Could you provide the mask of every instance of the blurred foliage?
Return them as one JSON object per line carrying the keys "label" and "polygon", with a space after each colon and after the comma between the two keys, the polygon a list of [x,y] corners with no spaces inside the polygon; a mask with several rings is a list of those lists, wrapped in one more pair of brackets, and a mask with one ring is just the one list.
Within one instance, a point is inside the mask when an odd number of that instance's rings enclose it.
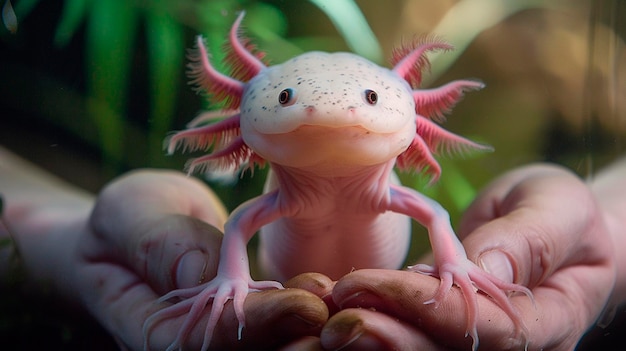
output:
{"label": "blurred foliage", "polygon": [[[87,113],[93,120],[98,136],[98,145],[104,156],[104,163],[113,173],[117,173],[125,166],[133,166],[133,162],[127,158],[127,151],[138,140],[121,137],[129,130],[127,113],[131,86],[129,80],[132,76],[133,64],[136,57],[135,51],[139,28],[145,33],[148,84],[149,110],[145,153],[150,165],[158,165],[163,156],[161,145],[164,134],[174,126],[172,122],[175,115],[181,68],[184,64],[185,46],[184,27],[188,26],[205,35],[216,66],[223,71],[227,71],[222,62],[224,52],[221,48],[236,11],[245,8],[248,12],[246,27],[251,35],[266,41],[278,41],[289,48],[290,56],[303,51],[282,38],[286,29],[285,15],[273,6],[260,2],[240,0],[198,1],[189,0],[184,1],[153,0],[144,2],[119,0],[96,1],[88,0],[66,0],[63,6],[61,16],[54,34],[54,44],[58,47],[67,46],[85,21],[85,52],[87,88]],[[380,60],[382,55],[375,38],[355,3],[348,1],[327,1],[317,0],[316,4],[332,16],[339,28],[344,28],[346,23],[356,24],[343,31],[357,52],[361,46],[366,48],[366,55]],[[15,10],[19,18],[26,18],[40,0],[24,0],[16,2]],[[359,17],[361,21],[344,21],[341,16]],[[342,4],[341,12],[336,12],[338,4]],[[288,58],[269,54],[282,60]],[[362,32],[369,32],[370,36],[364,37]]]}

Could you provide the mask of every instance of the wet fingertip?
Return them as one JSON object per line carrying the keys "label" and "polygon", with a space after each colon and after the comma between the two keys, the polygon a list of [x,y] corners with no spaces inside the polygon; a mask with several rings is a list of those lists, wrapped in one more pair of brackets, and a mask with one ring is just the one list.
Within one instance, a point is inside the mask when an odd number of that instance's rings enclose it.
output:
{"label": "wet fingertip", "polygon": [[185,253],[179,258],[175,274],[176,275],[174,281],[176,285],[176,288],[188,288],[196,286],[206,281],[211,277],[206,277],[208,265],[207,255],[200,250],[193,250]]}
{"label": "wet fingertip", "polygon": [[284,286],[291,288],[297,288],[306,290],[322,298],[330,294],[335,283],[328,277],[322,274],[318,273],[304,273],[306,274],[301,274],[285,282]]}
{"label": "wet fingertip", "polygon": [[295,288],[307,291],[319,297],[326,305],[330,314],[334,314],[340,310],[333,301],[333,287],[335,286],[335,282],[325,275],[317,273],[305,273],[297,276],[284,283],[284,286],[288,288]]}

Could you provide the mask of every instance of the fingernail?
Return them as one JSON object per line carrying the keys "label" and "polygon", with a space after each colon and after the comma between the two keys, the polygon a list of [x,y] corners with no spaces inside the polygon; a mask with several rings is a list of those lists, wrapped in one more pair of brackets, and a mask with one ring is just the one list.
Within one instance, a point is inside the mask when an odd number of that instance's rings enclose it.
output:
{"label": "fingernail", "polygon": [[332,325],[326,327],[322,332],[320,341],[325,349],[346,351],[347,350],[357,350],[361,351],[389,349],[384,345],[380,339],[367,332],[364,327],[364,322],[360,319],[351,316],[338,321],[334,320]]}
{"label": "fingernail", "polygon": [[509,256],[505,253],[499,250],[493,250],[482,254],[479,259],[479,263],[482,268],[489,273],[496,277],[505,282],[512,283],[514,278],[513,273],[513,268]]}
{"label": "fingernail", "polygon": [[347,351],[351,350],[366,351],[370,350],[375,351],[380,350],[389,349],[389,346],[382,343],[380,339],[367,333],[363,333],[356,338],[352,340],[349,344],[343,346],[338,350]]}
{"label": "fingernail", "polygon": [[196,286],[205,281],[207,277],[203,276],[206,274],[207,262],[206,254],[199,250],[193,250],[184,254],[179,260],[179,261],[176,273],[176,284],[177,288],[187,288]]}
{"label": "fingernail", "polygon": [[322,331],[320,338],[322,345],[325,349],[336,350],[340,350],[345,349],[356,342],[364,333],[362,320],[356,319],[347,319],[343,320],[334,320],[332,324],[326,326]]}

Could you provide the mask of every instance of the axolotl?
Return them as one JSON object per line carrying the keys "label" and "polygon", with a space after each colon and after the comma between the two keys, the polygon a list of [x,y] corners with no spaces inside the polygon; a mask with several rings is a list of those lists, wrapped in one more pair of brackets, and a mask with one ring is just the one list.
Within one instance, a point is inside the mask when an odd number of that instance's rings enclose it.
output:
{"label": "axolotl", "polygon": [[[152,327],[164,319],[187,314],[185,321],[168,350],[181,349],[191,330],[212,300],[202,351],[209,348],[213,331],[227,301],[231,299],[239,322],[239,339],[245,324],[243,302],[249,292],[284,288],[279,282],[304,272],[320,272],[335,280],[355,269],[370,268],[399,269],[409,248],[411,217],[427,227],[435,265],[415,265],[407,269],[441,278],[440,287],[429,303],[440,303],[455,284],[462,290],[467,306],[467,332],[473,339],[474,350],[478,346],[476,288],[490,296],[510,317],[523,334],[526,330],[518,312],[508,299],[507,292],[521,292],[533,297],[526,287],[498,280],[470,261],[451,226],[448,214],[437,202],[399,183],[393,169],[423,172],[436,182],[442,170],[432,154],[462,152],[468,150],[488,150],[489,146],[476,143],[447,131],[438,125],[466,91],[481,89],[484,84],[474,80],[458,80],[435,89],[419,89],[423,69],[429,65],[426,55],[428,51],[452,49],[450,45],[434,37],[429,37],[397,50],[392,59],[393,69],[386,69],[352,53],[307,52],[278,65],[266,66],[260,53],[247,40],[240,38],[239,29],[243,16],[241,12],[229,34],[230,51],[227,60],[233,67],[231,76],[220,73],[210,64],[209,55],[200,36],[189,66],[192,82],[214,100],[224,104],[223,112],[202,114],[190,123],[190,128],[173,134],[167,141],[169,153],[178,149],[211,151],[187,163],[189,172],[271,165],[264,194],[237,207],[226,222],[217,275],[210,281],[192,288],[175,290],[163,296],[159,301],[180,300],[149,317],[144,326],[146,341]],[[254,281],[250,275],[246,244],[260,228],[261,232],[259,252],[260,264],[266,275],[278,281]]]}

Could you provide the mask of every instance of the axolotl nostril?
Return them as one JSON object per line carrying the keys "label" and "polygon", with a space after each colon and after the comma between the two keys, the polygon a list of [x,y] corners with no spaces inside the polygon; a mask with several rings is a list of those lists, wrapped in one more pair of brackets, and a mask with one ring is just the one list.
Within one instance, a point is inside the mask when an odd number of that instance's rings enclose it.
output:
{"label": "axolotl nostril", "polygon": [[[208,154],[189,161],[188,172],[263,166],[268,163],[271,167],[264,194],[241,205],[231,214],[226,224],[217,277],[194,288],[175,290],[162,297],[161,301],[178,298],[183,300],[157,312],[147,320],[144,329],[146,339],[152,327],[162,320],[187,313],[187,319],[169,349],[180,349],[208,303],[212,300],[203,351],[209,348],[212,334],[226,301],[232,298],[239,323],[239,338],[244,326],[243,302],[248,292],[283,288],[280,282],[303,272],[322,272],[335,280],[355,269],[370,268],[398,269],[402,263],[410,244],[410,217],[427,227],[435,262],[433,266],[417,265],[410,270],[439,277],[442,283],[431,302],[440,303],[454,284],[460,288],[466,301],[468,313],[467,332],[478,345],[476,325],[478,311],[475,287],[490,296],[511,318],[523,335],[526,331],[517,311],[506,295],[510,291],[533,295],[526,287],[497,280],[470,261],[450,224],[447,212],[437,203],[411,188],[400,185],[393,170],[421,171],[436,181],[442,170],[433,155],[441,152],[456,153],[471,150],[490,150],[488,146],[475,143],[445,130],[436,123],[458,102],[465,92],[482,88],[482,82],[461,79],[435,89],[419,89],[422,69],[428,65],[425,53],[435,50],[448,50],[452,47],[432,36],[395,52],[392,69],[384,68],[354,54],[309,52],[278,65],[266,66],[251,45],[243,43],[238,34],[243,12],[233,25],[229,38],[231,50],[227,60],[233,67],[233,76],[227,76],[213,69],[201,37],[189,68],[192,81],[215,101],[226,104],[219,120],[214,112],[201,115],[189,124],[191,128],[171,135],[167,141],[169,153],[180,147],[186,150],[211,150]],[[250,275],[246,244],[260,228],[261,236],[259,251],[260,265],[268,277],[279,281],[253,281]]]}

